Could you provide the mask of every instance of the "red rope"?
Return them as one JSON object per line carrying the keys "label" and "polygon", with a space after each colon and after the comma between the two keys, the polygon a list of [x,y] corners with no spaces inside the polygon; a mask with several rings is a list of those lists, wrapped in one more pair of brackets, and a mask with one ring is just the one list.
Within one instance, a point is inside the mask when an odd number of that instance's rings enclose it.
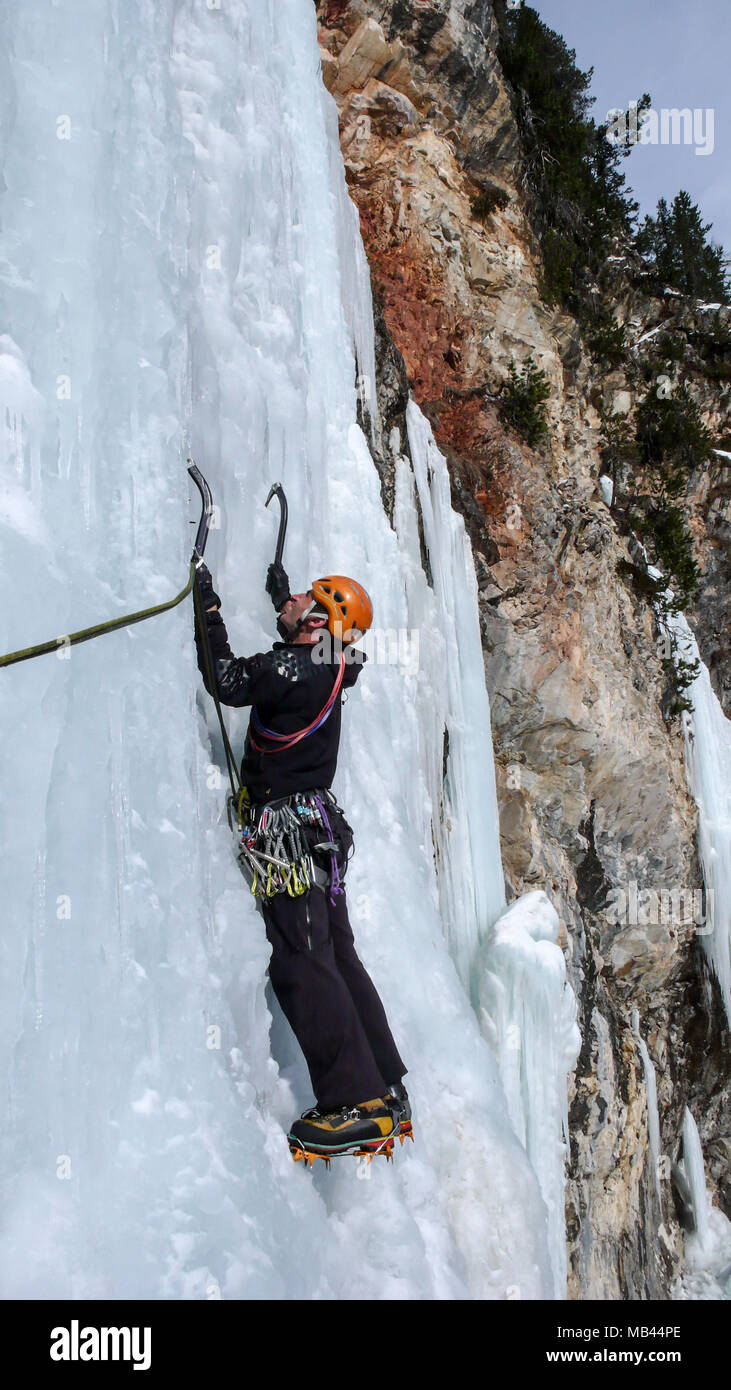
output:
{"label": "red rope", "polygon": [[[288,750],[313,732],[329,715],[342,686],[345,668],[345,658],[342,652],[339,657],[339,666],[332,691],[325,706],[306,728],[292,735],[281,734],[261,728],[266,737],[277,741],[280,745],[275,748],[264,748],[257,744],[249,726],[249,738],[252,746],[256,751],[266,755]],[[256,715],[255,708],[252,712],[252,717]]]}

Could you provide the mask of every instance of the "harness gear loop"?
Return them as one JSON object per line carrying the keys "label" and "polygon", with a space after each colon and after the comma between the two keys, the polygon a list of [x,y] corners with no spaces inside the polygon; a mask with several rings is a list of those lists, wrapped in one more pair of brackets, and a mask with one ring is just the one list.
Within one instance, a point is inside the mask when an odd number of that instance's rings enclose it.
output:
{"label": "harness gear loop", "polygon": [[[250,883],[251,894],[256,898],[270,898],[283,891],[293,898],[303,896],[315,886],[329,892],[332,901],[343,889],[344,861],[341,873],[340,862],[344,849],[335,839],[325,804],[338,805],[328,788],[316,793],[295,793],[279,802],[260,807],[248,805],[237,833],[239,862]],[[329,872],[316,864],[313,856],[328,852]]]}

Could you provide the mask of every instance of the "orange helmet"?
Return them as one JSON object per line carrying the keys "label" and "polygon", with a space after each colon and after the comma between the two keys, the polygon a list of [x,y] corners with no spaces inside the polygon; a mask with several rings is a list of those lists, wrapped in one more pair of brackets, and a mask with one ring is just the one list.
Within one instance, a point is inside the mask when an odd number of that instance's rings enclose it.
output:
{"label": "orange helmet", "polygon": [[335,575],[322,578],[312,583],[312,594],[318,605],[328,613],[327,629],[345,645],[355,642],[371,627],[373,616],[372,604],[369,595],[359,583],[347,577]]}

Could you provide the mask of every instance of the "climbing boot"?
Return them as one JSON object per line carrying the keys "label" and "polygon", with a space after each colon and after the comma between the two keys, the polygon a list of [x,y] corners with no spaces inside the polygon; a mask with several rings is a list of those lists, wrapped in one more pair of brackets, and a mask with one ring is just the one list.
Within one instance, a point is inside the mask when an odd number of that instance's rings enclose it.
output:
{"label": "climbing boot", "polygon": [[295,1159],[304,1159],[311,1165],[317,1157],[325,1159],[347,1154],[372,1157],[379,1153],[392,1158],[394,1139],[398,1132],[398,1125],[395,1118],[393,1104],[380,1097],[352,1107],[344,1107],[331,1113],[320,1113],[317,1109],[306,1111],[292,1126],[288,1136],[290,1149]]}

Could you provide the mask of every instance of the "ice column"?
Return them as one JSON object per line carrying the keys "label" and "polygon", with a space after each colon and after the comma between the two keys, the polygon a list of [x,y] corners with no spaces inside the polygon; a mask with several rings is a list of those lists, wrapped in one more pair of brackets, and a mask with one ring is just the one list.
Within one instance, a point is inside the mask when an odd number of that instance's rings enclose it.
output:
{"label": "ice column", "polygon": [[511,1121],[536,1173],[547,1210],[549,1242],[556,1299],[565,1297],[566,1263],[564,1198],[568,1132],[567,1079],[575,1064],[580,1044],[575,996],[567,981],[563,952],[556,943],[560,920],[544,892],[534,891],[518,899],[497,922],[480,961],[480,994],[483,1029],[497,1055]]}
{"label": "ice column", "polygon": [[[690,788],[698,806],[699,816],[698,841],[707,897],[705,923],[698,928],[707,957],[718,980],[727,1017],[731,1020],[731,723],[725,716],[711,684],[707,668],[701,663],[698,675],[686,693],[692,705],[692,713],[683,713],[686,765]],[[679,653],[687,662],[699,659],[697,643],[684,617],[679,615],[669,620],[678,640]]]}
{"label": "ice column", "polygon": [[412,400],[407,411],[409,443],[433,593],[433,612],[422,616],[422,641],[429,642],[437,632],[441,640],[441,728],[433,727],[432,736],[436,759],[431,765],[432,829],[438,866],[442,915],[462,978],[468,985],[478,943],[505,906],[499,839],[499,827],[489,705],[479,627],[474,563],[463,520],[452,510],[447,465],[435,442],[429,423]]}
{"label": "ice column", "polygon": [[659,1173],[660,1141],[660,1131],[657,1095],[656,1073],[646,1044],[640,1032],[638,1011],[633,1009],[632,1022],[637,1037],[639,1049],[643,1064],[647,1097],[648,1127],[650,1154],[653,1167],[653,1178],[655,1190],[659,1200],[661,1196]]}

